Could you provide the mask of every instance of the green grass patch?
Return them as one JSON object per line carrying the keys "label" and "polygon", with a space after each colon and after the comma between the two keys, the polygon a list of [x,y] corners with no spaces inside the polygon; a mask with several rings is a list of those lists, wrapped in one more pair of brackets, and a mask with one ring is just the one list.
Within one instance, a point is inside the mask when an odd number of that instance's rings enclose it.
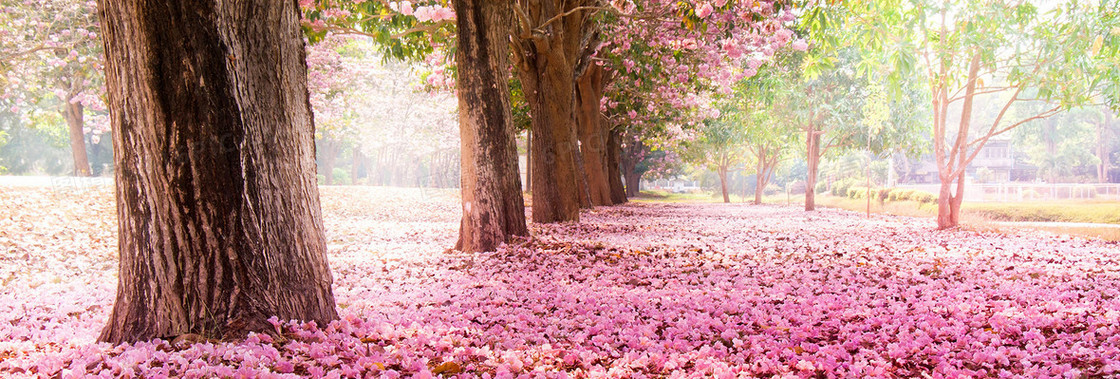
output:
{"label": "green grass patch", "polygon": [[998,221],[1031,222],[1064,222],[1087,223],[1120,224],[1120,203],[1097,201],[1074,201],[1007,203],[966,203],[963,207],[963,212],[979,216],[989,220]]}
{"label": "green grass patch", "polygon": [[[695,202],[698,203],[717,203],[722,202],[722,196],[719,192],[712,193],[708,192],[690,193],[674,193],[666,191],[641,191],[637,197],[629,200],[640,202],[660,202],[683,203]],[[753,201],[753,192],[750,197],[745,198],[736,194],[729,194],[729,198],[732,203],[740,203]]]}

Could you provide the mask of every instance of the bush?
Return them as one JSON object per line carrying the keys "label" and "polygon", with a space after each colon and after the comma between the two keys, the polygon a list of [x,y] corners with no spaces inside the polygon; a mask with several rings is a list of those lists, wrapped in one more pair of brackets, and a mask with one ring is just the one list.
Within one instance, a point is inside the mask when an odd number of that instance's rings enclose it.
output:
{"label": "bush", "polygon": [[889,192],[888,197],[888,201],[899,201],[907,199],[909,194],[904,192],[907,190],[895,188]]}
{"label": "bush", "polygon": [[862,199],[866,198],[868,187],[851,186],[847,190],[847,197],[854,199]]}
{"label": "bush", "polygon": [[332,171],[332,177],[334,185],[346,185],[350,184],[351,180],[349,172],[345,169],[336,167]]}
{"label": "bush", "polygon": [[[787,187],[791,194],[801,194],[805,192],[806,185],[805,181],[796,181],[788,184]],[[817,187],[820,187],[819,183]]]}
{"label": "bush", "polygon": [[931,193],[922,191],[914,191],[910,198],[910,200],[916,201],[923,204],[932,203],[937,201],[937,196]]}
{"label": "bush", "polygon": [[890,189],[887,199],[889,201],[902,201],[911,200],[913,193],[916,191],[911,189],[898,188]]}
{"label": "bush", "polygon": [[886,201],[889,197],[889,195],[892,190],[891,188],[882,188],[878,190],[876,201],[877,200],[881,202],[882,202]]}
{"label": "bush", "polygon": [[857,184],[859,182],[855,179],[851,178],[847,178],[839,180],[833,183],[832,188],[832,196],[849,196],[848,189],[852,186]]}
{"label": "bush", "polygon": [[821,194],[826,192],[827,188],[827,183],[822,182],[818,182],[815,186],[815,193]]}

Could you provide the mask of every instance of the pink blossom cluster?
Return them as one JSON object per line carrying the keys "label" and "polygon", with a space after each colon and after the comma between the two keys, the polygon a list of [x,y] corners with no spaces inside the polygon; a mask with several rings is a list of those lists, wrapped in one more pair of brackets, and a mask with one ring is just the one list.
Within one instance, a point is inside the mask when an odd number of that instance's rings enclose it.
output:
{"label": "pink blossom cluster", "polygon": [[620,13],[641,16],[623,17],[604,26],[606,39],[598,55],[614,75],[607,89],[603,108],[618,124],[640,130],[639,134],[649,134],[653,139],[668,140],[672,137],[659,130],[666,122],[690,127],[707,118],[715,117],[719,113],[707,107],[707,102],[695,103],[690,97],[709,93],[730,94],[734,83],[757,74],[760,65],[778,51],[788,46],[795,49],[802,49],[802,43],[791,41],[795,35],[788,27],[795,14],[768,1],[752,2],[703,1],[691,2],[691,9],[681,8],[685,2],[628,0],[611,3]]}
{"label": "pink blossom cluster", "polygon": [[[39,1],[5,2],[0,7],[0,48],[6,56],[5,69],[0,74],[0,81],[6,82],[0,89],[0,102],[7,111],[19,115],[27,125],[36,123],[34,115],[41,112],[57,112],[64,103],[81,104],[91,130],[108,131],[107,112],[102,96],[104,89],[101,43],[98,39],[97,6],[93,1],[39,0]],[[90,136],[96,144],[100,137],[99,133]]]}
{"label": "pink blossom cluster", "polygon": [[[794,207],[709,204],[632,204],[586,211],[580,224],[533,225],[534,238],[477,255],[442,251],[455,242],[458,202],[453,192],[359,188],[323,188],[323,209],[342,320],[325,325],[272,320],[280,337],[253,335],[238,343],[202,342],[179,347],[163,341],[117,346],[90,343],[107,314],[113,277],[110,227],[87,222],[109,216],[112,208],[76,201],[56,211],[42,205],[46,194],[26,191],[0,192],[0,201],[14,213],[0,241],[29,259],[4,255],[4,290],[0,296],[0,345],[0,374],[51,376],[383,377],[546,378],[585,377],[1042,377],[1055,378],[1120,376],[1120,250],[1113,244],[1052,235],[935,230],[930,220],[879,216],[869,219],[849,212],[828,210],[806,213]],[[86,197],[105,205],[111,193],[105,190]]]}

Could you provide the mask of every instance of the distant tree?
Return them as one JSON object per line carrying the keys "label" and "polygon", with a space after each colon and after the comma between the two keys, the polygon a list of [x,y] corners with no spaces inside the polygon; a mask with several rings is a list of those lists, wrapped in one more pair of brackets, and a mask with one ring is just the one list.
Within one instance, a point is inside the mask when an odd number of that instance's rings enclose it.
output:
{"label": "distant tree", "polygon": [[116,301],[99,341],[121,343],[191,334],[237,338],[249,332],[273,331],[269,317],[327,322],[337,319],[315,175],[313,119],[307,92],[307,70],[296,2],[254,2],[242,3],[169,1],[157,3],[99,0],[106,58],[106,75],[117,167],[116,180],[120,270]]}
{"label": "distant tree", "polygon": [[[863,98],[862,88],[864,81],[848,64],[840,64],[840,68],[817,71],[808,70],[806,74],[791,78],[790,86],[795,89],[785,100],[791,104],[799,104],[793,116],[803,134],[807,165],[806,188],[815,189],[818,178],[821,160],[827,154],[857,147],[856,137],[861,133],[860,114]],[[807,190],[805,194],[805,211],[815,210],[815,191]],[[849,50],[838,56],[847,58],[850,64],[854,51]]]}
{"label": "distant tree", "polygon": [[73,175],[86,176],[92,174],[86,141],[94,145],[100,144],[100,136],[109,131],[102,94],[104,81],[103,77],[101,45],[98,40],[97,5],[92,1],[40,0],[31,2],[9,1],[0,4],[0,67],[1,96],[9,104],[9,111],[24,114],[25,126],[35,126],[40,121],[54,121],[49,118],[27,116],[42,111],[57,112],[65,122],[73,161]]}
{"label": "distant tree", "polygon": [[[1071,107],[1091,103],[1094,93],[1101,93],[1110,104],[1120,104],[1120,87],[1116,79],[1120,73],[1120,37],[1114,32],[1120,25],[1114,4],[1092,4],[1072,1],[1046,5],[1047,10],[1032,2],[920,2],[904,5],[889,1],[850,2],[852,34],[859,35],[860,48],[887,53],[898,74],[921,67],[932,97],[934,154],[937,161],[941,186],[938,201],[938,227],[942,229],[958,226],[965,185],[965,170],[989,139],[1033,120],[1044,119]],[[988,99],[1001,104],[996,116],[982,125],[973,124],[975,103]],[[1017,105],[1040,100],[1049,104],[1033,114],[1017,115],[1010,111]],[[959,103],[960,117],[950,118],[949,109]]]}
{"label": "distant tree", "polygon": [[780,162],[788,156],[789,151],[796,146],[798,131],[794,113],[798,105],[791,101],[793,95],[789,92],[797,89],[787,85],[799,62],[795,58],[798,53],[778,54],[775,62],[769,63],[761,67],[758,74],[741,81],[727,100],[730,105],[725,116],[743,125],[745,145],[749,158],[747,163],[753,163],[756,180],[754,202],[761,205],[763,194]]}
{"label": "distant tree", "polygon": [[747,125],[749,121],[742,118],[721,117],[705,120],[704,124],[698,131],[694,140],[685,142],[686,159],[695,163],[705,165],[711,170],[716,172],[720,181],[720,189],[724,203],[730,203],[728,184],[728,171],[743,163],[748,153]]}
{"label": "distant tree", "polygon": [[1015,145],[1027,154],[1029,163],[1039,167],[1039,174],[1052,184],[1073,176],[1074,167],[1096,165],[1101,161],[1089,147],[1095,146],[1097,127],[1094,122],[1100,118],[1098,110],[1081,108],[1042,120],[1031,121],[1017,128],[1013,133]]}
{"label": "distant tree", "polygon": [[455,1],[452,8],[443,3],[415,5],[408,1],[394,2],[335,0],[306,1],[306,29],[314,42],[330,33],[349,33],[368,36],[380,46],[385,56],[426,62],[434,66],[455,64],[452,70],[433,71],[425,80],[431,86],[456,87],[459,100],[459,128],[462,156],[460,160],[463,216],[457,249],[474,252],[491,250],[517,236],[527,235],[517,158],[509,88],[509,43],[513,17],[511,5],[505,2]]}

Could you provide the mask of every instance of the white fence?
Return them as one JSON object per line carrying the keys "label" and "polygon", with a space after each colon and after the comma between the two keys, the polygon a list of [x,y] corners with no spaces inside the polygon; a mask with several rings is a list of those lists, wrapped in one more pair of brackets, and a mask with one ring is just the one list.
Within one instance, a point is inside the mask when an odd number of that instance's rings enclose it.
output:
{"label": "white fence", "polygon": [[[1011,202],[1045,200],[1090,199],[1120,201],[1120,184],[1100,184],[1056,183],[1052,184],[1040,183],[1010,183],[988,184],[967,183],[965,187],[965,201],[976,202]],[[940,184],[927,184],[925,185],[901,185],[897,187],[916,189],[936,194],[940,191]]]}

